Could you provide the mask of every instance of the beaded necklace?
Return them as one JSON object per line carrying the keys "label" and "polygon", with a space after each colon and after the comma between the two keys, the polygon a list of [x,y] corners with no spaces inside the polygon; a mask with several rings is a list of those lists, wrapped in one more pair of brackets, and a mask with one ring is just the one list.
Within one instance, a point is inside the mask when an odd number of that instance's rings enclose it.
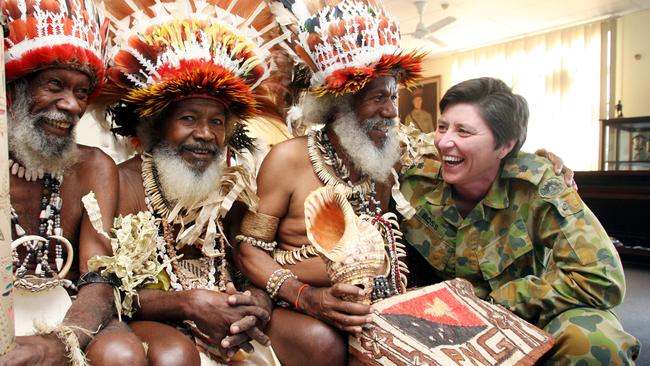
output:
{"label": "beaded necklace", "polygon": [[[33,286],[29,286],[26,281],[21,281],[27,274],[29,264],[34,262],[35,266],[34,274],[39,278],[51,277],[56,278],[63,265],[61,241],[51,238],[51,236],[63,236],[60,214],[63,200],[60,196],[60,188],[63,178],[62,176],[55,177],[47,173],[42,175],[43,181],[43,190],[40,202],[39,225],[39,236],[46,239],[42,241],[35,240],[26,242],[27,253],[21,261],[16,248],[12,253],[13,264],[16,269],[17,287],[33,290]],[[26,232],[19,223],[19,215],[12,205],[10,209],[11,222],[15,231],[17,240],[25,236]],[[49,262],[50,246],[54,240],[55,263],[57,272],[52,269]],[[17,163],[12,163],[11,168],[13,172]]]}
{"label": "beaded necklace", "polygon": [[[225,290],[226,278],[225,241],[220,237],[214,240],[219,240],[220,255],[213,258],[204,256],[198,259],[181,260],[177,254],[173,231],[173,227],[167,219],[170,212],[170,205],[160,190],[160,183],[152,156],[142,154],[142,171],[143,185],[145,192],[145,202],[150,212],[157,217],[162,219],[162,229],[160,235],[165,239],[157,243],[158,255],[163,262],[170,262],[171,266],[165,267],[173,289],[177,291],[197,288]],[[219,280],[217,284],[215,275],[219,267]]]}
{"label": "beaded necklace", "polygon": [[[382,298],[391,296],[397,293],[404,293],[406,288],[406,274],[408,270],[405,263],[398,259],[405,256],[403,245],[398,241],[402,236],[395,215],[391,213],[382,214],[381,205],[376,196],[375,183],[366,176],[363,177],[360,184],[356,185],[351,181],[348,171],[343,162],[338,156],[325,131],[321,130],[311,130],[308,136],[308,148],[313,167],[323,184],[338,187],[345,184],[346,188],[346,196],[358,215],[364,219],[368,219],[378,229],[384,239],[385,246],[390,262],[390,272],[387,278],[381,275],[375,278],[377,293],[373,294],[373,298]],[[333,176],[327,167],[331,167],[337,176]],[[374,211],[370,208],[374,206]]]}

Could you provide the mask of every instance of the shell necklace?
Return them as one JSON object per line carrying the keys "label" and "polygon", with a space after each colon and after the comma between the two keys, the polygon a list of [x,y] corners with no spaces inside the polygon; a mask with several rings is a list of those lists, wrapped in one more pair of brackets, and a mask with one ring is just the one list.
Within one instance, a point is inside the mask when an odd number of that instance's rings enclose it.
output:
{"label": "shell necklace", "polygon": [[[369,208],[369,201],[377,203],[374,183],[369,177],[364,175],[358,184],[353,184],[349,176],[348,170],[343,162],[338,156],[327,135],[323,129],[310,131],[308,135],[308,152],[313,169],[323,184],[331,186],[344,193],[354,208],[357,214],[365,213]],[[376,209],[380,210],[380,206],[375,205]]]}
{"label": "shell necklace", "polygon": [[[389,297],[397,293],[404,293],[406,289],[406,275],[408,269],[405,263],[399,259],[406,256],[403,244],[398,241],[402,237],[396,216],[389,212],[382,215],[381,204],[376,198],[375,183],[365,176],[360,184],[354,185],[351,180],[347,169],[337,154],[326,133],[323,129],[310,131],[308,138],[308,146],[310,159],[313,167],[323,184],[338,187],[344,187],[347,198],[359,216],[367,219],[377,228],[383,237],[390,264],[390,273],[386,276],[375,276],[375,291],[373,291],[373,300]],[[371,203],[374,208],[374,213],[371,209]],[[335,175],[331,175],[333,168]]]}
{"label": "shell necklace", "polygon": [[[198,259],[178,259],[173,232],[173,225],[169,224],[167,219],[170,212],[170,204],[159,189],[160,185],[156,168],[151,156],[142,154],[142,175],[145,194],[145,201],[150,212],[157,217],[162,219],[162,234],[164,241],[158,243],[158,255],[163,262],[168,261],[172,265],[165,268],[170,280],[172,289],[178,291],[197,288],[225,290],[226,278],[226,260],[222,257],[202,257]],[[214,239],[220,242],[220,252],[225,253],[225,240]],[[215,275],[219,267],[219,280],[217,284]]]}
{"label": "shell necklace", "polygon": [[[31,291],[36,291],[47,288],[60,282],[70,288],[70,281],[61,282],[58,278],[58,272],[62,269],[64,261],[62,255],[62,248],[61,241],[55,238],[63,236],[63,230],[61,226],[61,215],[62,199],[60,195],[60,188],[63,178],[62,176],[51,176],[48,172],[42,175],[43,183],[43,190],[40,202],[39,227],[39,237],[48,239],[28,241],[26,246],[27,252],[24,258],[20,260],[17,250],[12,250],[13,264],[16,269],[16,287],[27,289]],[[15,242],[26,236],[26,232],[19,223],[19,217],[14,207],[10,206],[11,221],[17,237]],[[39,281],[39,285],[35,285],[26,280],[27,268],[31,261],[35,264],[34,274],[41,279],[49,277],[55,278],[52,282],[46,281]],[[50,267],[49,260],[50,246],[53,241],[56,242],[54,249],[55,255],[56,272]]]}

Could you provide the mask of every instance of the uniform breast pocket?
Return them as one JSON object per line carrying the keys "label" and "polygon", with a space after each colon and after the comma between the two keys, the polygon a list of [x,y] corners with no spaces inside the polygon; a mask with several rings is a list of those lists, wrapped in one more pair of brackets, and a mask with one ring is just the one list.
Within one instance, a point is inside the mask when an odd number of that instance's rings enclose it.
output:
{"label": "uniform breast pocket", "polygon": [[402,227],[406,241],[414,248],[438,271],[444,272],[448,264],[450,257],[454,250],[454,246],[447,240],[445,236],[437,231],[444,229],[437,223],[425,212],[420,211],[411,219],[404,222]]}
{"label": "uniform breast pocket", "polygon": [[492,289],[498,288],[505,283],[534,273],[534,268],[536,267],[535,258],[532,242],[526,230],[525,223],[521,219],[510,225],[506,232],[491,241],[480,250],[479,255],[479,263],[483,278],[489,282]]}

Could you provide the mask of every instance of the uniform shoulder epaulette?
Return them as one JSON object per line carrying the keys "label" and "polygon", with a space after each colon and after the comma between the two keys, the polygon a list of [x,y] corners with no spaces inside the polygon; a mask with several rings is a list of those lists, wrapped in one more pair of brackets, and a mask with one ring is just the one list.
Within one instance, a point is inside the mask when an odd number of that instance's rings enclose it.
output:
{"label": "uniform shoulder epaulette", "polygon": [[537,187],[537,193],[541,200],[551,203],[563,217],[569,216],[580,212],[583,208],[583,203],[579,196],[575,190],[567,186],[562,177],[555,174],[553,166],[549,160],[543,157],[533,154],[520,152],[516,157],[507,161],[504,165],[502,173],[502,178],[520,179],[528,182]]}
{"label": "uniform shoulder epaulette", "polygon": [[537,186],[542,180],[545,175],[550,171],[554,176],[552,164],[547,159],[537,155],[523,152],[519,152],[516,156],[505,161],[501,175],[502,178],[511,178],[525,180]]}
{"label": "uniform shoulder epaulette", "polygon": [[538,186],[538,194],[541,199],[554,205],[559,213],[564,217],[578,213],[583,209],[583,203],[577,192],[572,188],[567,186],[562,177],[559,177],[554,175],[545,177]]}

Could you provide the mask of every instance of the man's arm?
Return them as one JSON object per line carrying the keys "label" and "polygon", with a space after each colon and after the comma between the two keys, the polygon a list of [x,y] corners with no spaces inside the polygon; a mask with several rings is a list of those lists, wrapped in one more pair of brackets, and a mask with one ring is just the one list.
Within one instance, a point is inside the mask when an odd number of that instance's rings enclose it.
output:
{"label": "man's arm", "polygon": [[[66,203],[71,205],[81,204],[80,197],[92,190],[95,194],[101,209],[103,225],[105,230],[110,229],[117,202],[118,192],[118,182],[116,166],[112,159],[98,149],[81,146],[83,159],[79,164],[78,171],[83,178],[80,185],[77,189],[80,193],[78,203]],[[85,348],[92,338],[92,334],[96,332],[114,316],[113,297],[113,290],[111,285],[99,283],[94,283],[83,287],[78,292],[77,299],[73,302],[64,319],[62,325],[70,328],[77,337],[81,349]],[[66,365],[69,361],[64,343],[54,334],[48,334],[39,336],[17,337],[17,346],[13,351],[0,358],[0,365],[42,365]],[[111,251],[109,241],[97,233],[91,224],[85,211],[81,219],[78,254],[79,258],[80,273],[85,273],[87,269],[86,263],[89,258],[95,255],[110,255]]]}
{"label": "man's arm", "polygon": [[[257,212],[279,218],[284,217],[288,211],[293,185],[290,178],[295,174],[296,166],[291,161],[295,144],[285,142],[278,145],[271,150],[262,163],[257,178],[257,194],[260,199]],[[240,243],[233,241],[233,252],[236,265],[251,281],[257,287],[264,289],[267,281],[274,271],[281,268],[268,253],[247,243]],[[283,173],[280,165],[285,165]]]}
{"label": "man's arm", "polygon": [[[84,147],[84,153],[86,157],[81,165],[82,181],[86,185],[81,190],[82,196],[91,191],[94,192],[101,211],[103,230],[109,233],[115,216],[119,196],[118,175],[117,168],[113,160],[99,149]],[[95,333],[114,316],[114,301],[112,285],[104,283],[95,283],[81,287],[77,296],[65,318],[62,324],[76,326]],[[80,274],[87,273],[87,261],[94,256],[113,255],[109,240],[100,234],[92,227],[87,212],[83,210],[79,241],[79,266]],[[76,332],[83,350],[92,338],[82,332]]]}
{"label": "man's arm", "polygon": [[[340,296],[347,295],[358,296],[362,294],[361,290],[353,286],[343,285],[337,285],[330,287],[305,286],[300,273],[296,273],[299,278],[290,278],[283,282],[276,297],[291,304],[299,306],[301,310],[312,316],[327,322],[341,329],[352,332],[361,332],[361,325],[368,323],[369,306],[340,300]],[[291,140],[275,146],[264,160],[260,169],[257,180],[259,201],[258,212],[266,215],[282,218],[286,216],[292,203],[291,199],[296,184],[301,184],[297,178],[300,167],[298,154],[306,154],[305,147],[301,145],[299,140]],[[262,289],[266,288],[267,282],[273,273],[283,268],[267,253],[245,241],[234,245],[235,260],[239,268],[251,281],[254,285]]]}

